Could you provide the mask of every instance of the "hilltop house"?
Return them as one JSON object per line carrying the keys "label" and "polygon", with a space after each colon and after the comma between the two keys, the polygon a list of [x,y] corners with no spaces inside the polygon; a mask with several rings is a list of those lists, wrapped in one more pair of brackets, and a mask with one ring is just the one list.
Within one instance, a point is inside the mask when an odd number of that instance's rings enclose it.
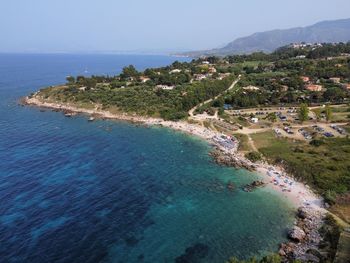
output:
{"label": "hilltop house", "polygon": [[322,87],[323,89],[322,85],[321,85],[309,84],[311,85],[306,85],[305,88],[309,91],[317,92],[322,91]]}

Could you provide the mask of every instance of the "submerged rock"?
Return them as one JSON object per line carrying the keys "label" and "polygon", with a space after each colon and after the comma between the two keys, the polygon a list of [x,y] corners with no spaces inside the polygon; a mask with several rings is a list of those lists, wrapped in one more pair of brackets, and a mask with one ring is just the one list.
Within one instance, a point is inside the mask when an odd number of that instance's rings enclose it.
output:
{"label": "submerged rock", "polygon": [[266,185],[263,181],[255,181],[243,187],[243,190],[247,192],[250,192],[259,187],[262,187]]}
{"label": "submerged rock", "polygon": [[229,183],[228,181],[227,188],[228,189],[231,191],[232,191],[236,188],[235,187],[234,183],[230,181]]}
{"label": "submerged rock", "polygon": [[186,249],[184,254],[176,258],[175,261],[177,263],[195,263],[199,262],[208,255],[209,248],[207,245],[199,243],[187,248]]}

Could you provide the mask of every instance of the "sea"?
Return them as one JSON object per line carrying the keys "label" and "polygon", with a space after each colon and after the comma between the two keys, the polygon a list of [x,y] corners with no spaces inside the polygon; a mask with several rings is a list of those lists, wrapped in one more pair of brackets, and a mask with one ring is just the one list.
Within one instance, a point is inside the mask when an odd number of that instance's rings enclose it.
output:
{"label": "sea", "polygon": [[[114,75],[119,73],[123,67],[131,64],[140,70],[150,67],[164,66],[176,61],[189,61],[188,58],[148,55],[0,54],[0,262],[68,262],[89,262],[200,263],[222,263],[233,256],[244,260],[255,255],[259,257],[278,250],[279,243],[285,241],[287,229],[293,224],[294,214],[292,205],[279,194],[264,187],[250,193],[242,191],[241,187],[259,178],[257,174],[241,169],[218,166],[209,155],[212,146],[201,139],[165,128],[143,126],[120,121],[98,120],[90,123],[83,114],[69,119],[61,113],[28,106],[21,106],[18,102],[20,98],[47,86],[64,83],[67,75]],[[227,183],[234,183],[235,189],[228,189]]]}

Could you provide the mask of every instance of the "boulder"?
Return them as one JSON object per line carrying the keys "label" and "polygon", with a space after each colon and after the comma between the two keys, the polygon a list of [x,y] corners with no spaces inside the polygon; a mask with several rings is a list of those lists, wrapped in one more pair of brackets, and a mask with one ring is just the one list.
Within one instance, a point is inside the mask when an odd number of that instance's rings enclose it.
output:
{"label": "boulder", "polygon": [[289,232],[289,238],[295,241],[299,242],[304,240],[306,236],[305,232],[299,227],[298,226],[294,226]]}
{"label": "boulder", "polygon": [[298,210],[298,214],[297,214],[299,218],[303,219],[310,218],[312,217],[312,213],[310,209],[306,207],[299,207]]}
{"label": "boulder", "polygon": [[297,244],[295,244],[291,242],[287,243],[281,243],[280,246],[279,254],[284,257],[290,255],[291,253],[292,255],[295,249],[296,245]]}

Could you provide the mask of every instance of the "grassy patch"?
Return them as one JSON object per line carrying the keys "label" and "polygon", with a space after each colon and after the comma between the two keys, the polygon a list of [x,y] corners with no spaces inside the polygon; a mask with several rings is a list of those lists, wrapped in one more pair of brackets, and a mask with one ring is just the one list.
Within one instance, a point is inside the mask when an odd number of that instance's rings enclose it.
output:
{"label": "grassy patch", "polygon": [[239,140],[240,144],[239,142],[239,148],[238,150],[243,152],[247,152],[252,151],[252,150],[248,142],[248,136],[244,134],[232,134]]}
{"label": "grassy patch", "polygon": [[259,150],[270,162],[284,165],[288,172],[289,172],[299,179],[304,181],[311,185],[320,193],[324,195],[330,192],[337,194],[342,194],[350,190],[350,140],[345,138],[337,138],[324,140],[324,144],[317,146],[313,146],[303,142],[294,142],[288,139],[276,138],[272,132],[268,132],[252,135],[256,146]]}

